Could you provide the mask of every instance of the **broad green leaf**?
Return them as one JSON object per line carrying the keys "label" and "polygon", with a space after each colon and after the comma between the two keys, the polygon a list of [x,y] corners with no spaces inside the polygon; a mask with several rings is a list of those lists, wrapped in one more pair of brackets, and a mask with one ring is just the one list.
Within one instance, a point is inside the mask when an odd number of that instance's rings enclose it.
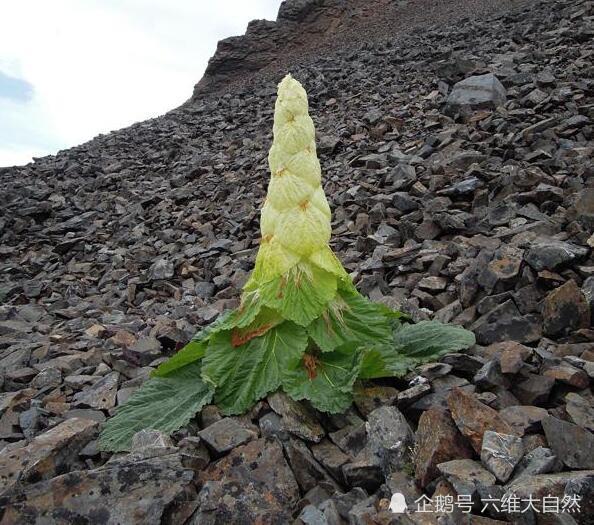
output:
{"label": "broad green leaf", "polygon": [[306,328],[310,336],[323,352],[333,351],[336,347],[349,343],[359,343],[363,345],[369,345],[387,343],[392,340],[392,327],[389,319],[386,315],[383,305],[373,303],[355,291],[339,290],[338,294],[328,305],[327,309]]}
{"label": "broad green leaf", "polygon": [[161,364],[157,369],[152,372],[151,377],[163,377],[168,375],[181,368],[202,358],[206,350],[208,344],[208,340],[192,340],[168,360]]}
{"label": "broad green leaf", "polygon": [[195,362],[177,370],[169,376],[152,378],[143,384],[131,397],[125,404],[117,408],[115,416],[108,420],[104,427],[99,439],[99,449],[117,452],[130,450],[131,440],[135,433],[144,429],[153,429],[168,433],[172,432],[187,424],[203,406],[211,401],[213,394],[212,388],[201,380],[201,362]]}
{"label": "broad green leaf", "polygon": [[361,354],[355,345],[349,344],[330,352],[326,352],[315,357],[313,362],[308,362],[305,356],[296,361],[292,361],[290,368],[283,374],[282,385],[284,390],[295,400],[308,399],[316,409],[327,412],[336,413],[346,410],[351,405],[353,384],[359,374],[361,363]]}
{"label": "broad green leaf", "polygon": [[436,321],[422,321],[416,324],[401,325],[394,333],[394,343],[377,345],[365,353],[361,370],[360,378],[365,379],[393,376],[402,376],[409,370],[417,365],[430,361],[436,360],[444,354],[467,348],[473,345],[475,341],[473,333],[459,326],[442,324]]}
{"label": "broad green leaf", "polygon": [[293,321],[302,326],[307,326],[320,315],[330,301],[337,295],[337,277],[331,273],[311,264],[300,263],[285,274],[261,286],[262,300],[266,305],[280,313],[285,319]]}
{"label": "broad green leaf", "polygon": [[247,300],[245,308],[241,308],[224,312],[212,323],[198,332],[190,342],[169,359],[160,365],[157,369],[152,372],[151,377],[163,377],[168,375],[176,370],[202,358],[206,350],[209,338],[214,334],[223,330],[229,330],[236,326],[241,326],[248,321],[254,322],[260,311],[260,304],[256,305],[254,301],[254,296],[251,294]]}
{"label": "broad green leaf", "polygon": [[459,326],[445,324],[435,321],[422,321],[415,324],[404,325],[394,333],[394,341],[399,354],[416,359],[421,359],[425,361],[435,358],[446,353],[453,352],[467,348],[475,344],[475,337],[473,333]]}
{"label": "broad green leaf", "polygon": [[395,374],[394,371],[398,366],[399,362],[404,362],[407,367],[410,361],[399,356],[395,353],[393,344],[385,344],[369,348],[364,350],[359,379],[369,379],[394,376],[399,374]]}
{"label": "broad green leaf", "polygon": [[257,337],[264,335],[267,331],[284,322],[284,320],[277,312],[266,307],[263,307],[253,321],[249,325],[242,327],[236,327],[232,329],[231,340],[232,346],[237,347],[242,345]]}
{"label": "broad green leaf", "polygon": [[279,387],[281,383],[281,376],[288,367],[288,362],[299,360],[307,345],[307,335],[304,329],[288,321],[268,330],[263,336],[253,338],[241,346],[232,347],[232,331],[216,333],[210,341],[203,363],[202,377],[207,382],[216,387],[215,401],[224,414],[239,414],[245,412],[258,400]]}

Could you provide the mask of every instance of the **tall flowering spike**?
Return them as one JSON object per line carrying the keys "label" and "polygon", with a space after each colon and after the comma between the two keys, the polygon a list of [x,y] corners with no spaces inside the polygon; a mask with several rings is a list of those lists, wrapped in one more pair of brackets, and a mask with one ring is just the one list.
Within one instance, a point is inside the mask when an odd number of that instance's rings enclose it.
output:
{"label": "tall flowering spike", "polygon": [[302,85],[289,74],[279,84],[274,116],[273,143],[268,157],[271,176],[266,198],[261,213],[261,243],[252,277],[246,286],[247,291],[289,272],[297,266],[304,272],[320,269],[324,270],[343,280],[348,280],[348,276],[328,245],[331,233],[331,212],[321,182],[321,169],[316,153],[314,124],[308,113],[307,95]]}
{"label": "tall flowering spike", "polygon": [[426,321],[419,325],[403,327],[395,320],[401,315],[383,305],[373,303],[359,293],[328,245],[331,233],[330,211],[321,183],[320,165],[316,156],[314,124],[308,114],[307,94],[299,83],[288,74],[279,85],[274,117],[273,142],[269,155],[271,178],[261,216],[261,243],[252,275],[244,287],[239,308],[222,315],[214,323],[197,333],[191,342],[153,372],[152,378],[143,385],[103,428],[99,443],[102,450],[130,450],[132,436],[139,430],[147,428],[170,432],[184,426],[202,406],[213,399],[225,415],[242,414],[257,401],[280,388],[296,401],[306,399],[318,410],[335,413],[349,408],[355,380],[402,375],[415,364],[436,359],[441,354],[466,348],[474,343],[473,335],[463,329]]}

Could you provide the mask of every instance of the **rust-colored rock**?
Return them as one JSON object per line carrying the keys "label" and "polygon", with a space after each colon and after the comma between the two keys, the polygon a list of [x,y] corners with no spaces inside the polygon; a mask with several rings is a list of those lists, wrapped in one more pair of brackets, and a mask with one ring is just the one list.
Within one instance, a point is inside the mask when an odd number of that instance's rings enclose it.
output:
{"label": "rust-colored rock", "polygon": [[453,419],[461,433],[469,439],[472,446],[477,453],[481,452],[483,435],[486,430],[491,430],[506,434],[515,434],[514,429],[499,415],[497,411],[478,401],[474,395],[470,394],[459,388],[453,388],[448,398],[448,405],[451,411]]}
{"label": "rust-colored rock", "polygon": [[590,323],[590,308],[587,299],[574,281],[570,280],[558,288],[554,290],[545,298],[543,306],[543,319],[544,333],[550,336],[562,334],[569,330],[589,327]]}
{"label": "rust-colored rock", "polygon": [[446,412],[433,408],[424,412],[421,416],[416,434],[417,451],[414,459],[416,479],[421,486],[425,486],[440,475],[436,465],[455,459],[472,458],[473,452],[467,440],[462,436],[451,417]]}

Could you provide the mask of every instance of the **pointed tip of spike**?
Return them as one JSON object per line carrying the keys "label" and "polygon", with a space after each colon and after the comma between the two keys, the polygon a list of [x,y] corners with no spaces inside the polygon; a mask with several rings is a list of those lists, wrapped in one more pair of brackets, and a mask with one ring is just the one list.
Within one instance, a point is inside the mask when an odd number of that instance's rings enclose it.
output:
{"label": "pointed tip of spike", "polygon": [[285,96],[297,96],[302,98],[306,98],[306,94],[305,90],[299,81],[294,78],[289,72],[285,76],[278,85],[278,94]]}

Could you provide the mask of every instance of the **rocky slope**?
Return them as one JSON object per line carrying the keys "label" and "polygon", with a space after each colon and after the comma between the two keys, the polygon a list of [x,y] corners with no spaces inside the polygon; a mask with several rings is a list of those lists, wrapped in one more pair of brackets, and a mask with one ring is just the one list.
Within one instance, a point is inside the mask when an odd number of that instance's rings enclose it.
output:
{"label": "rocky slope", "polygon": [[[324,36],[327,20],[337,19],[334,47],[321,41],[271,50],[261,65],[224,57],[223,44],[192,100],[177,110],[22,167],[0,169],[0,298],[0,523],[322,523],[592,523],[594,492],[594,333],[592,323],[594,300],[594,187],[592,173],[594,10],[591,2],[544,0],[529,3],[505,2],[489,13],[479,2],[436,3],[442,18],[422,17],[423,2],[369,4],[368,17],[347,28],[343,3],[293,2],[284,5],[280,23]],[[182,346],[197,328],[235,304],[257,251],[259,207],[268,181],[267,162],[276,82],[287,67],[308,89],[328,198],[333,210],[333,247],[363,293],[409,312],[415,319],[434,318],[463,325],[475,331],[478,343],[469,353],[447,355],[438,363],[423,366],[405,378],[363,385],[349,414],[329,417],[275,393],[245,416],[224,418],[210,405],[189,426],[171,437],[152,432],[137,435],[134,453],[111,457],[97,451],[95,438],[104,419],[137,388],[159,362]],[[539,511],[545,496],[560,497],[566,512],[510,512],[498,500],[513,493],[525,499],[532,495]],[[383,5],[418,14],[418,31],[390,30],[391,18],[377,10]],[[402,493],[411,513],[397,516],[387,509],[392,493]],[[416,512],[421,495],[433,498],[432,513]],[[571,501],[581,502],[581,512],[570,512]],[[313,15],[325,6],[335,14]]]}

